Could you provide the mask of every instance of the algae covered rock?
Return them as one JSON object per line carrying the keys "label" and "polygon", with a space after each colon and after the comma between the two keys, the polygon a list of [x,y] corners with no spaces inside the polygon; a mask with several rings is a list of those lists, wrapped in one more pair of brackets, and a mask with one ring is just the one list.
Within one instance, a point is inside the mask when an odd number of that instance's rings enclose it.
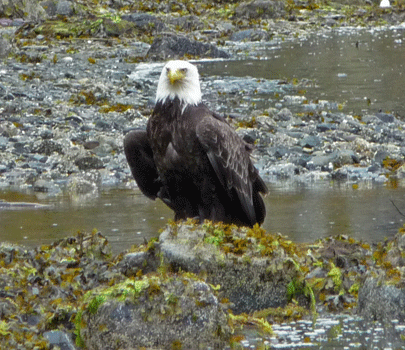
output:
{"label": "algae covered rock", "polygon": [[76,317],[76,323],[79,345],[84,345],[88,349],[96,350],[121,349],[137,349],[143,347],[169,349],[206,349],[207,347],[222,348],[229,339],[230,335],[230,330],[227,323],[227,315],[209,285],[199,280],[192,274],[173,275],[169,274],[150,274],[138,279],[128,279],[114,286],[91,291],[84,298],[85,302]]}
{"label": "algae covered rock", "polygon": [[219,293],[220,297],[228,299],[232,304],[231,308],[234,313],[250,312],[271,307],[285,306],[289,299],[288,287],[294,281],[299,279],[302,275],[299,263],[298,251],[293,243],[285,239],[280,235],[272,235],[257,226],[251,229],[206,222],[201,226],[191,224],[169,225],[160,237],[160,247],[164,262],[175,270],[190,271],[205,276],[208,283],[220,286]]}
{"label": "algae covered rock", "polygon": [[378,320],[382,322],[386,322],[395,319],[400,320],[402,323],[405,319],[405,224],[392,240],[387,240],[378,244],[373,254],[373,258],[375,262],[374,268],[368,271],[364,282],[361,286],[358,293],[358,313],[367,319]]}
{"label": "algae covered rock", "polygon": [[11,1],[5,0],[0,0],[0,17],[10,17],[14,18],[18,17],[25,18],[31,21],[37,21],[46,18],[46,13],[43,7],[39,3],[38,1],[34,0],[15,0]]}
{"label": "algae covered rock", "polygon": [[[4,243],[0,244],[0,330],[0,349],[48,349],[50,344],[71,344],[72,326],[70,319],[75,314],[76,303],[86,291],[97,287],[107,281],[114,283],[124,279],[122,275],[114,270],[111,265],[110,248],[107,240],[97,232],[90,234],[79,234],[75,237],[66,238],[52,244],[30,249]],[[59,329],[60,333],[49,333]],[[73,347],[64,347],[65,350]]]}

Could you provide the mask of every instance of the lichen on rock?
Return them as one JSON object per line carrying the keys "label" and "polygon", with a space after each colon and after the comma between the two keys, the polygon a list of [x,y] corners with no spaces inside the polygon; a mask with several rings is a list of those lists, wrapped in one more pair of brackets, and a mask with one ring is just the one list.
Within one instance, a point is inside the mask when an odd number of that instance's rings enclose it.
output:
{"label": "lichen on rock", "polygon": [[214,285],[220,285],[219,295],[230,300],[233,313],[251,312],[265,308],[284,306],[288,301],[287,285],[293,280],[302,278],[303,272],[300,267],[299,251],[294,244],[280,235],[272,235],[257,226],[251,229],[207,222],[201,226],[191,224],[175,225],[168,225],[160,237],[160,248],[163,260],[167,264],[174,270],[190,271],[205,277],[207,282]]}
{"label": "lichen on rock", "polygon": [[230,330],[226,313],[209,285],[203,282],[193,275],[188,273],[181,274],[153,274],[145,275],[138,279],[128,279],[116,285],[91,291],[84,298],[85,302],[78,313],[75,321],[79,338],[79,343],[95,350],[112,349],[118,347],[124,349],[147,347],[171,349],[176,347],[181,348],[205,349],[210,346],[217,347],[224,346],[230,337]]}

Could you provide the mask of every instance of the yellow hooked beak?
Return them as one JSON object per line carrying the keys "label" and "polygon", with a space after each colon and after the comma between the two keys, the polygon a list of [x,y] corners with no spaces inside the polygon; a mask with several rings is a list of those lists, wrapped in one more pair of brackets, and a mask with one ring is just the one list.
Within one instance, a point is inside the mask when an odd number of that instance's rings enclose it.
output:
{"label": "yellow hooked beak", "polygon": [[181,80],[185,78],[186,74],[186,70],[185,69],[181,69],[171,70],[169,69],[167,73],[169,81],[170,81],[171,85],[174,85],[176,82]]}

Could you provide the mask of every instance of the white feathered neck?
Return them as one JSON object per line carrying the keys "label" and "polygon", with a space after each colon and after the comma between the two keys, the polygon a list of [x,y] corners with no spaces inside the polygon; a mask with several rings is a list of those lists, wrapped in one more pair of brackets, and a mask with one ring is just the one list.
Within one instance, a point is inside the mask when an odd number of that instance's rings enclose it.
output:
{"label": "white feathered neck", "polygon": [[[164,102],[167,98],[172,99],[178,97],[182,105],[183,110],[189,105],[196,105],[201,102],[202,97],[201,93],[198,70],[196,66],[186,61],[175,60],[167,62],[163,69],[159,79],[156,96],[156,102]],[[177,76],[174,80],[173,75]]]}

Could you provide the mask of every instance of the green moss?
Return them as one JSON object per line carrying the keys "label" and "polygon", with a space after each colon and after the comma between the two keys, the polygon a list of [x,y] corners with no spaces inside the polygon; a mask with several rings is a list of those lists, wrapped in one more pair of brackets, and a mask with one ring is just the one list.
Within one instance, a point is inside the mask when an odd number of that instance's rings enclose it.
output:
{"label": "green moss", "polygon": [[7,321],[3,320],[1,321],[0,322],[0,335],[2,336],[6,336],[10,334],[9,327],[9,323],[8,325]]}
{"label": "green moss", "polygon": [[106,298],[104,295],[99,295],[97,296],[96,296],[90,301],[88,306],[87,308],[90,313],[93,314],[97,313],[98,310],[101,305],[105,302]]}
{"label": "green moss", "polygon": [[80,331],[85,325],[82,318],[83,312],[81,309],[80,311],[78,311],[74,319],[75,330],[74,333],[76,336],[75,342],[78,347],[83,348],[85,347],[85,345],[84,341],[81,336]]}
{"label": "green moss", "polygon": [[252,324],[256,326],[259,331],[264,335],[271,335],[273,332],[271,325],[268,322],[265,317],[258,317],[259,315],[255,313],[253,316],[245,314],[235,315],[229,312],[229,325],[233,330],[238,329],[243,329],[244,326],[248,324]]}
{"label": "green moss", "polygon": [[328,271],[328,276],[331,277],[335,285],[335,290],[340,290],[340,288],[342,284],[342,273],[341,269],[337,267],[332,263],[331,264],[331,268],[329,272]]}

